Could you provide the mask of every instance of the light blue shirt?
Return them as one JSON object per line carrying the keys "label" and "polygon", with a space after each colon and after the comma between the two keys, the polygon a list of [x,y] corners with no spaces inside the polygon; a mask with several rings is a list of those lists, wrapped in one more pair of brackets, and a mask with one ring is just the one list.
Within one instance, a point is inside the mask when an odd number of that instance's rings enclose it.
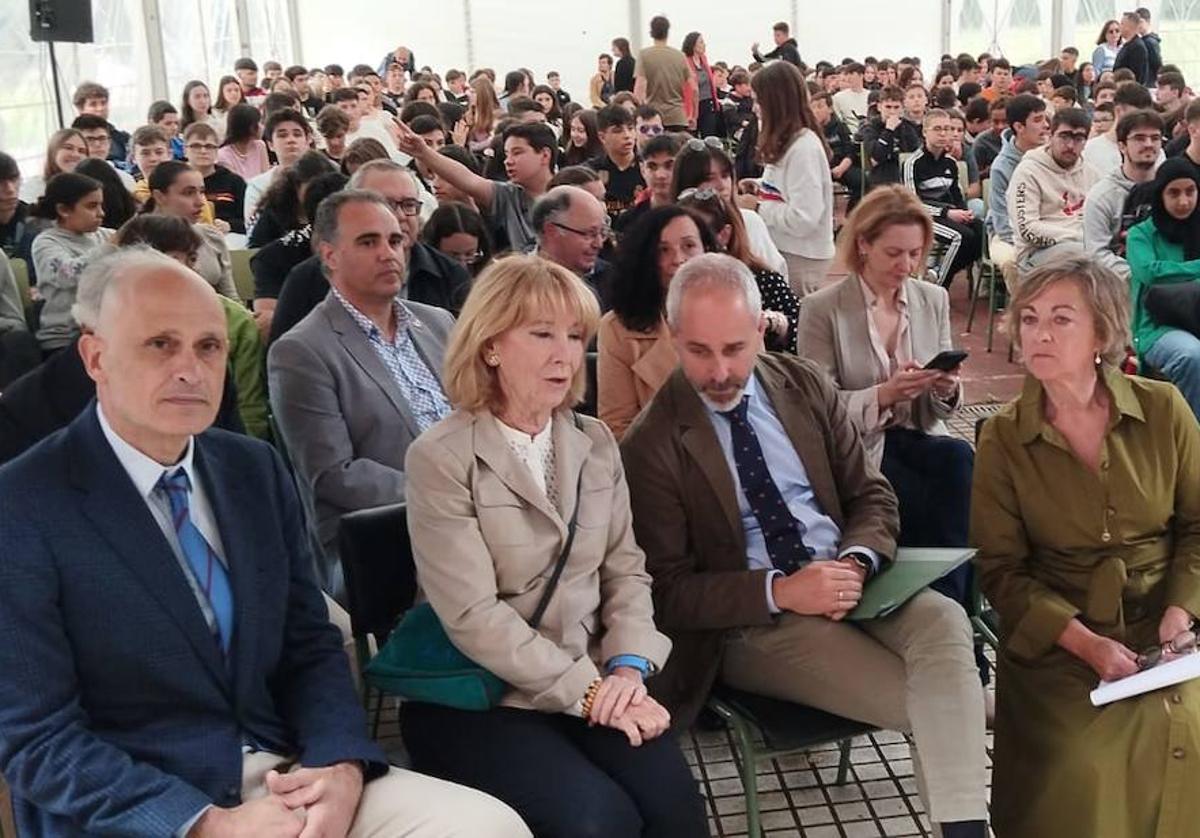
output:
{"label": "light blue shirt", "polygon": [[452,412],[440,383],[413,341],[410,331],[413,315],[398,299],[393,301],[396,320],[395,335],[390,342],[385,339],[380,329],[333,287],[333,293],[359,328],[363,331],[374,351],[387,370],[406,401],[421,433]]}
{"label": "light blue shirt", "polygon": [[[837,523],[822,510],[807,475],[806,469],[769,399],[761,392],[756,376],[751,375],[743,394],[749,398],[747,417],[760,443],[769,473],[790,512],[804,527],[804,544],[813,551],[813,559],[818,561],[836,559],[850,553],[867,554],[877,571],[881,560],[874,550],[861,546],[839,547],[842,535]],[[705,402],[710,420],[733,479],[746,544],[748,568],[752,570],[770,569],[767,580],[767,601],[772,612],[778,612],[771,594],[771,581],[775,575],[783,575],[774,566],[767,550],[761,527],[753,512],[742,488],[733,453],[731,422]]]}

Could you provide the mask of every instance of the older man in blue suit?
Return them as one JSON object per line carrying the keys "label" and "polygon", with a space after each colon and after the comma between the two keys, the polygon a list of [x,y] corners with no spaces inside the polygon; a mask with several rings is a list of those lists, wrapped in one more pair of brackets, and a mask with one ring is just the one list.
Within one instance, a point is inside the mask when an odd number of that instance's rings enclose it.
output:
{"label": "older man in blue suit", "polygon": [[269,446],[210,428],[220,400],[227,350],[225,319],[214,292],[199,276],[159,253],[119,250],[92,266],[81,281],[76,313],[85,331],[78,347],[98,398],[77,420],[0,470],[0,768],[11,789],[21,836],[127,835],[132,836],[527,836],[529,830],[502,804],[477,792],[389,767],[381,750],[368,738],[342,646],[314,581],[301,512],[289,477]]}

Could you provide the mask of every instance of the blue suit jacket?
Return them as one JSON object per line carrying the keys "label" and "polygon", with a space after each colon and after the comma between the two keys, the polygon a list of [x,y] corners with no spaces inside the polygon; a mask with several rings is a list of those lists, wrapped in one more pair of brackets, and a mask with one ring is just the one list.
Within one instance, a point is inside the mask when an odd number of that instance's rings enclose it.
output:
{"label": "blue suit jacket", "polygon": [[244,739],[318,767],[344,760],[365,760],[368,779],[386,770],[384,754],[366,735],[366,719],[353,689],[348,662],[314,579],[299,502],[278,456],[264,443],[212,429],[196,438],[195,465],[211,499],[231,571],[235,613],[233,648],[226,666],[168,542],[101,432],[94,403],[76,421],[0,469],[0,765],[11,790],[21,836],[111,834],[168,837],[209,802],[228,807],[239,803]]}

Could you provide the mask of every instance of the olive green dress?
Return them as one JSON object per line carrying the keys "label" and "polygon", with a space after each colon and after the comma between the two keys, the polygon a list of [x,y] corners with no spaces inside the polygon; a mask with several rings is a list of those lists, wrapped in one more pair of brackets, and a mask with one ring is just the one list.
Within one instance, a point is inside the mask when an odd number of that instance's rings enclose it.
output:
{"label": "olive green dress", "polygon": [[1100,680],[1089,666],[1055,644],[1072,617],[1091,629],[1139,651],[1158,644],[1157,628],[1166,605],[1179,605],[1194,615],[1200,613],[1200,427],[1175,387],[1106,370],[1103,379],[1114,398],[1098,474],[1076,458],[1063,437],[1044,420],[1042,385],[1029,377],[1021,396],[984,426],[975,460],[971,533],[983,592],[999,613],[1001,623],[991,816],[997,838],[1193,838],[1200,835],[1200,679],[1094,709],[1087,696]]}

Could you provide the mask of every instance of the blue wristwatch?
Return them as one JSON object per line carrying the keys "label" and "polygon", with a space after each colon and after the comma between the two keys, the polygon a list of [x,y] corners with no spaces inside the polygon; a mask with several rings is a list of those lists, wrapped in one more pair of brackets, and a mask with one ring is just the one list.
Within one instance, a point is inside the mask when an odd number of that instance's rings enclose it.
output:
{"label": "blue wristwatch", "polygon": [[606,662],[606,672],[610,674],[618,667],[628,667],[636,669],[641,673],[643,680],[650,676],[653,672],[654,668],[650,661],[640,655],[628,654],[621,654],[613,657]]}

